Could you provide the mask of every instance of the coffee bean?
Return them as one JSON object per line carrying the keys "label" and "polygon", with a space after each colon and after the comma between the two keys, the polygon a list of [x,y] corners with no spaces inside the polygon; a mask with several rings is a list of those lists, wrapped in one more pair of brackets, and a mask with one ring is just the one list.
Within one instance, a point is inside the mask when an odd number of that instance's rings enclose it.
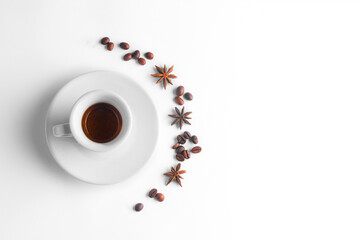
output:
{"label": "coffee bean", "polygon": [[184,144],[186,141],[186,140],[182,135],[178,135],[177,138],[178,143],[180,144]]}
{"label": "coffee bean", "polygon": [[179,97],[175,97],[174,101],[179,105],[183,105],[184,103],[184,101],[181,97],[177,96]]}
{"label": "coffee bean", "polygon": [[125,42],[121,42],[120,44],[120,48],[125,49],[123,50],[128,50],[130,48],[129,44]]}
{"label": "coffee bean", "polygon": [[135,211],[139,212],[140,211],[144,208],[144,205],[141,203],[137,203],[134,208],[135,210]]}
{"label": "coffee bean", "polygon": [[185,160],[184,156],[181,154],[177,154],[176,157],[177,160],[182,162],[183,161]]}
{"label": "coffee bean", "polygon": [[105,45],[109,43],[110,41],[111,40],[107,37],[105,37],[101,39],[101,44]]}
{"label": "coffee bean", "polygon": [[177,149],[180,145],[181,144],[177,143],[171,147],[174,149]]}
{"label": "coffee bean", "polygon": [[137,50],[133,53],[132,57],[137,60],[138,58],[139,60],[140,55],[140,51],[138,50]]}
{"label": "coffee bean", "polygon": [[186,131],[183,133],[183,135],[186,139],[190,139],[191,137],[191,136],[190,132]]}
{"label": "coffee bean", "polygon": [[192,148],[191,152],[196,154],[201,152],[201,150],[202,150],[200,146],[196,146]]}
{"label": "coffee bean", "polygon": [[185,93],[184,97],[185,99],[190,101],[193,100],[193,95],[191,93],[187,92],[188,93]]}
{"label": "coffee bean", "polygon": [[148,53],[145,53],[145,57],[150,60],[152,60],[154,58],[154,54],[150,52],[146,52]]}
{"label": "coffee bean", "polygon": [[183,146],[179,146],[176,150],[177,153],[180,153],[184,151],[185,149]]}
{"label": "coffee bean", "polygon": [[138,62],[140,65],[145,65],[146,64],[146,60],[144,58],[140,58],[139,57]]}
{"label": "coffee bean", "polygon": [[190,157],[190,152],[187,150],[186,150],[182,152],[182,156],[183,155],[185,159],[189,159]]}
{"label": "coffee bean", "polygon": [[154,198],[155,197],[157,193],[157,189],[155,188],[154,188],[150,190],[149,194],[148,194],[150,198]]}
{"label": "coffee bean", "polygon": [[157,193],[155,197],[157,200],[161,202],[164,201],[165,198],[163,194],[161,193]]}
{"label": "coffee bean", "polygon": [[198,140],[197,136],[194,135],[191,137],[191,141],[195,144],[199,143],[198,142]]}
{"label": "coffee bean", "polygon": [[183,95],[185,90],[183,86],[179,86],[176,90],[176,95],[178,96],[182,96]]}
{"label": "coffee bean", "polygon": [[133,54],[129,53],[123,56],[125,57],[123,59],[126,61],[128,61],[132,59],[132,55]]}
{"label": "coffee bean", "polygon": [[113,42],[109,42],[106,47],[108,49],[106,50],[112,51],[114,47],[114,43]]}

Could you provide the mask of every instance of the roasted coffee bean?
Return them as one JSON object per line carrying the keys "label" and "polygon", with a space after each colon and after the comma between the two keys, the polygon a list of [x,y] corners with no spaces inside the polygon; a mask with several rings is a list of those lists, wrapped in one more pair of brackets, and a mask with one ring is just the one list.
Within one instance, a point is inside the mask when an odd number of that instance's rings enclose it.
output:
{"label": "roasted coffee bean", "polygon": [[185,90],[183,86],[179,86],[178,88],[177,86],[176,93],[177,96],[182,96],[183,95]]}
{"label": "roasted coffee bean", "polygon": [[176,150],[177,153],[180,153],[184,151],[185,149],[183,146],[179,146]]}
{"label": "roasted coffee bean", "polygon": [[120,48],[125,49],[123,50],[128,50],[130,48],[129,44],[125,42],[121,42],[120,44]]}
{"label": "roasted coffee bean", "polygon": [[124,56],[124,60],[127,61],[128,61],[132,59],[132,55],[133,54],[129,53],[125,55]]}
{"label": "roasted coffee bean", "polygon": [[134,208],[135,210],[135,211],[139,212],[140,211],[144,208],[144,205],[141,203],[137,203]]}
{"label": "roasted coffee bean", "polygon": [[177,143],[171,147],[174,149],[177,149],[180,145],[181,144]]}
{"label": "roasted coffee bean", "polygon": [[154,54],[150,52],[146,52],[148,53],[144,53],[146,54],[144,55],[147,59],[152,60],[154,58]]}
{"label": "roasted coffee bean", "polygon": [[139,57],[138,62],[140,65],[145,65],[146,64],[146,60],[144,58],[140,58]]}
{"label": "roasted coffee bean", "polygon": [[200,146],[196,146],[192,148],[191,152],[197,154],[195,153],[200,153],[202,149],[201,148]]}
{"label": "roasted coffee bean", "polygon": [[111,40],[107,37],[105,37],[101,39],[101,44],[105,45],[109,43],[110,41]]}
{"label": "roasted coffee bean", "polygon": [[175,102],[176,103],[179,105],[183,105],[184,104],[184,100],[182,98],[178,96],[177,98],[176,96],[174,100]]}
{"label": "roasted coffee bean", "polygon": [[193,95],[191,93],[187,92],[188,93],[185,93],[184,97],[185,99],[190,101],[193,100]]}
{"label": "roasted coffee bean", "polygon": [[133,58],[137,60],[138,58],[139,60],[140,55],[140,51],[138,50],[136,50],[132,55]]}
{"label": "roasted coffee bean", "polygon": [[183,133],[183,135],[186,139],[190,139],[191,137],[191,136],[190,132],[186,131]]}
{"label": "roasted coffee bean", "polygon": [[178,135],[177,138],[178,143],[180,144],[184,144],[186,141],[186,140],[182,135]]}
{"label": "roasted coffee bean", "polygon": [[113,42],[109,42],[106,47],[108,49],[106,50],[112,51],[114,47],[114,43]]}
{"label": "roasted coffee bean", "polygon": [[177,154],[176,157],[177,160],[182,162],[183,161],[185,160],[184,156],[181,154]]}
{"label": "roasted coffee bean", "polygon": [[182,152],[182,156],[183,155],[185,159],[189,159],[190,157],[190,152],[187,150],[186,150]]}
{"label": "roasted coffee bean", "polygon": [[195,144],[199,143],[198,142],[198,140],[197,136],[194,135],[191,137],[191,141]]}
{"label": "roasted coffee bean", "polygon": [[155,197],[157,200],[161,202],[164,201],[165,198],[163,194],[161,193],[157,193]]}
{"label": "roasted coffee bean", "polygon": [[157,193],[157,189],[155,188],[154,188],[150,190],[149,194],[148,194],[150,198],[154,198],[155,197]]}

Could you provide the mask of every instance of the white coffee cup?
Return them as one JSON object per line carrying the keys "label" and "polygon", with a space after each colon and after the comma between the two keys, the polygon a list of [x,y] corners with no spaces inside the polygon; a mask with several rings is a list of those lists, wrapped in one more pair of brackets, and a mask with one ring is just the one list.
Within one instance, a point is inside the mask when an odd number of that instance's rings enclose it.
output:
{"label": "white coffee cup", "polygon": [[[94,90],[84,94],[77,100],[72,109],[70,116],[69,123],[66,123],[53,126],[53,135],[56,137],[73,137],[79,144],[88,149],[95,151],[107,151],[112,149],[117,146],[121,143],[125,141],[129,134],[131,130],[132,122],[132,117],[130,109],[127,103],[117,94],[110,91],[102,90]],[[122,127],[120,133],[112,140],[108,142],[104,143],[98,143],[91,140],[86,136],[82,128],[82,118],[85,112],[88,108],[97,103],[107,103],[112,105],[120,112],[122,119]]]}

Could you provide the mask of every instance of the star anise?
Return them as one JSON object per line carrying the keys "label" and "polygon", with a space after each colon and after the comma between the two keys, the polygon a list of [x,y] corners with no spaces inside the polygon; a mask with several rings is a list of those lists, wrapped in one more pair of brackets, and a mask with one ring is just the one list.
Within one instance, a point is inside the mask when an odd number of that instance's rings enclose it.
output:
{"label": "star anise", "polygon": [[184,113],[184,108],[183,106],[181,113],[180,110],[176,107],[175,106],[175,110],[177,114],[173,114],[167,115],[176,119],[170,124],[173,125],[177,123],[179,123],[180,129],[182,129],[183,123],[184,122],[189,125],[191,125],[191,123],[186,119],[192,119],[192,118],[187,116],[193,112],[188,112]]}
{"label": "star anise", "polygon": [[170,74],[173,70],[174,66],[173,66],[167,70],[166,65],[164,65],[164,69],[159,68],[161,67],[155,66],[156,68],[159,73],[153,74],[150,76],[156,77],[160,77],[160,79],[155,83],[157,84],[162,81],[163,81],[163,84],[165,90],[167,86],[167,83],[170,83],[172,86],[173,84],[170,78],[177,78],[177,76]]}
{"label": "star anise", "polygon": [[183,174],[186,173],[186,170],[182,170],[180,171],[181,166],[180,162],[176,167],[176,169],[175,170],[172,166],[171,168],[171,172],[170,172],[163,174],[170,177],[166,185],[167,185],[173,181],[175,178],[176,180],[181,187],[182,187],[181,180],[179,180],[184,178],[179,174]]}

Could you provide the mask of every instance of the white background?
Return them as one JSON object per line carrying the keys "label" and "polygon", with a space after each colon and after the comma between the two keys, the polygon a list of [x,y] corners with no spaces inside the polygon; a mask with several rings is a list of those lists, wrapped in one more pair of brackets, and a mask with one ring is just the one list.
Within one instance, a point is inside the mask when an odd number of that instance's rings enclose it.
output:
{"label": "white background", "polygon": [[[31,239],[43,240],[100,239],[308,239],[360,239],[359,153],[360,139],[360,70],[360,2],[334,1],[172,1],[167,0],[137,1],[19,1],[1,0],[0,5],[0,107],[1,111],[0,202],[0,239],[8,240]],[[156,102],[161,118],[161,138],[156,154],[141,172],[123,183],[107,186],[90,185],[77,180],[58,167],[47,149],[44,134],[45,115],[52,97],[65,83],[80,74],[94,70],[113,70],[126,74],[142,84]],[[181,84],[194,95],[194,100],[185,105],[193,114],[192,125],[185,128],[199,137],[203,151],[182,165],[189,172],[184,175],[183,188],[174,184],[164,187],[166,178],[161,174],[177,163],[170,148],[179,130],[169,126],[170,120],[167,116],[175,105],[172,101],[174,88],[163,91],[150,76],[154,64],[175,65],[176,85]],[[127,40],[131,45],[131,50],[153,51],[156,58],[145,66],[120,60],[126,52],[117,47],[111,52],[105,51],[99,40],[107,35],[116,43]],[[153,186],[165,194],[166,200],[160,203],[145,196]],[[138,202],[143,202],[146,208],[140,213],[134,212],[131,207]]]}

